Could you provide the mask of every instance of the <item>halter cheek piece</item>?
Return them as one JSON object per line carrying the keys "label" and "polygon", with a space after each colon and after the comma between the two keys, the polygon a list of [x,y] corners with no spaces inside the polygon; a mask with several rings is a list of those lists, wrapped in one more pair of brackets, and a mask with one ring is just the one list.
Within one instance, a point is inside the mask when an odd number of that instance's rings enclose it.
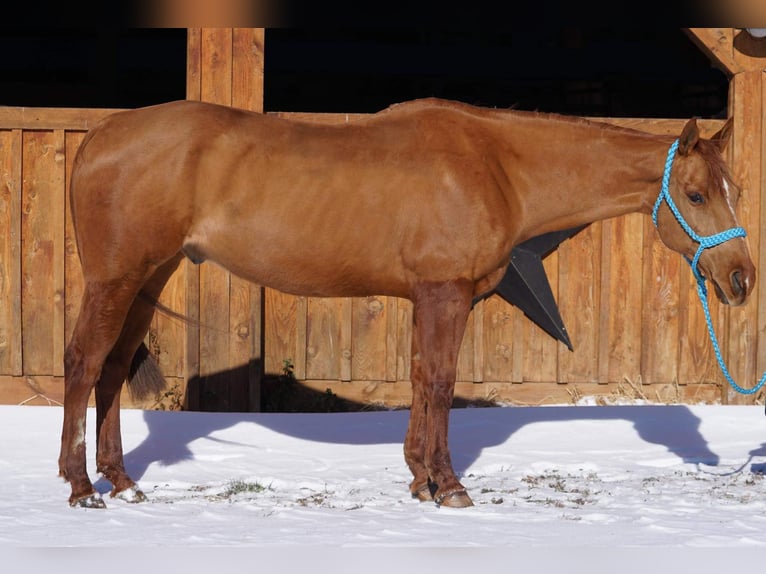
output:
{"label": "halter cheek piece", "polygon": [[697,292],[703,308],[710,338],[720,369],[733,389],[742,394],[750,395],[756,393],[766,382],[766,372],[756,386],[749,389],[742,388],[735,382],[729,373],[722,355],[713,327],[707,297],[706,280],[699,270],[698,266],[699,258],[705,249],[714,247],[734,238],[747,236],[743,227],[736,227],[708,236],[700,236],[689,226],[678,209],[669,193],[669,184],[673,161],[677,152],[679,141],[677,140],[670,146],[667,156],[660,192],[653,208],[652,218],[656,227],[658,223],[658,210],[663,201],[666,203],[678,222],[690,238],[700,244],[692,260],[685,258],[690,265],[697,282]]}

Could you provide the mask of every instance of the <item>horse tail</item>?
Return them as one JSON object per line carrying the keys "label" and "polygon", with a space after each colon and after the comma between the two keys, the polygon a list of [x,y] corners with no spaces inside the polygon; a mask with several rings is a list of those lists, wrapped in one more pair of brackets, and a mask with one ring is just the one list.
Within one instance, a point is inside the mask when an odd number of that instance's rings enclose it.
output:
{"label": "horse tail", "polygon": [[[129,371],[127,382],[131,397],[137,400],[143,400],[155,396],[167,387],[167,382],[156,359],[149,351],[146,345],[142,342],[133,357]],[[191,325],[202,326],[201,322],[186,316],[173,310],[159,302],[156,298],[141,290],[137,296],[151,305],[162,314]]]}
{"label": "horse tail", "polygon": [[167,382],[161,370],[157,361],[151,353],[144,342],[142,342],[134,355],[131,363],[127,380],[128,385],[128,389],[132,398],[139,401],[147,399],[155,396],[162,392],[167,386]]}

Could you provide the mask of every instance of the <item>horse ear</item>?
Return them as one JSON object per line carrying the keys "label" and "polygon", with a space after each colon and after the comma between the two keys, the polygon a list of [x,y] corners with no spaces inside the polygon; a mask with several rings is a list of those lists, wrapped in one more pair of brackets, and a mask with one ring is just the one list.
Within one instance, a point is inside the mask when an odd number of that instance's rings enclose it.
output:
{"label": "horse ear", "polygon": [[729,117],[722,128],[714,135],[711,138],[712,141],[717,144],[721,153],[725,151],[726,147],[730,140],[732,134],[733,118]]}
{"label": "horse ear", "polygon": [[683,156],[688,154],[695,146],[699,139],[699,132],[696,120],[696,118],[693,118],[688,121],[684,127],[679,140],[678,153]]}

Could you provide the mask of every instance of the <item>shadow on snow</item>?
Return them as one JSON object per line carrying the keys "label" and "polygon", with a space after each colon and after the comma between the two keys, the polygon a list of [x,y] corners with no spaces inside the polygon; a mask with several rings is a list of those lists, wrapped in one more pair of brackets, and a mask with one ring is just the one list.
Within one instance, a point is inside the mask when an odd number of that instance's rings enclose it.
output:
{"label": "shadow on snow", "polygon": [[[222,450],[234,443],[211,436],[216,432],[242,423],[257,425],[288,436],[310,441],[351,445],[402,444],[405,437],[409,414],[408,410],[339,413],[229,413],[144,411],[143,416],[149,431],[144,441],[125,455],[126,468],[136,481],[141,479],[151,463],[169,465],[194,458],[189,444],[200,439],[220,441]],[[452,408],[450,419],[450,446],[455,473],[462,476],[479,457],[483,450],[502,444],[524,427],[538,423],[614,420],[624,420],[631,423],[642,440],[662,446],[685,462],[715,466],[719,464],[719,456],[711,451],[699,429],[701,420],[688,408],[680,405],[641,405],[637,406],[574,406],[463,408]],[[766,455],[766,444],[750,452],[750,457]],[[549,447],[553,453],[558,449],[555,444],[539,445],[541,451]],[[764,472],[763,465],[753,465],[753,472]],[[566,432],[566,426],[562,425],[560,433]],[[584,451],[591,445],[583,444]]]}

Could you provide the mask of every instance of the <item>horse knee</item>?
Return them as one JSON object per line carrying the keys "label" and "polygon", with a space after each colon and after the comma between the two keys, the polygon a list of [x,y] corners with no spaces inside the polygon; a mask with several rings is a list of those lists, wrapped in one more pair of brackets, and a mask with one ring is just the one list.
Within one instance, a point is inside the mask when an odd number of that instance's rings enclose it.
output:
{"label": "horse knee", "polygon": [[102,366],[88,361],[88,358],[76,342],[72,341],[67,347],[64,356],[65,381],[64,379],[65,393],[70,393],[77,390],[82,387],[86,387],[90,391],[100,375]]}
{"label": "horse knee", "polygon": [[82,365],[83,353],[77,344],[73,341],[66,346],[64,357],[64,361],[65,379],[66,381],[82,375]]}

